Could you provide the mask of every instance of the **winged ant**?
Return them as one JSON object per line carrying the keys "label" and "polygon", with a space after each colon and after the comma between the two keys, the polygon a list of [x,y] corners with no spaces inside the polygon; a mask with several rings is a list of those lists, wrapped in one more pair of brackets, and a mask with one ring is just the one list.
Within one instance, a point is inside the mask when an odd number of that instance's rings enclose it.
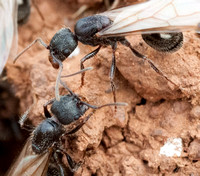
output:
{"label": "winged ant", "polygon": [[[114,97],[114,101],[116,102],[114,80],[113,82],[116,68],[116,63],[115,54],[118,42],[130,49],[134,55],[149,63],[149,64],[157,73],[176,86],[178,86],[172,81],[148,58],[133,48],[128,40],[124,36],[132,34],[141,34],[145,42],[155,49],[165,52],[176,51],[182,46],[183,39],[183,35],[181,31],[193,31],[199,32],[200,6],[200,2],[197,0],[167,0],[151,0],[146,2],[109,11],[99,14],[83,18],[77,21],[74,30],[74,34],[69,28],[61,28],[52,38],[49,45],[46,44],[39,38],[35,40],[16,57],[14,61],[15,62],[19,56],[37,42],[40,42],[44,47],[50,51],[49,59],[54,68],[60,68],[57,78],[57,86],[59,81],[60,75],[62,68],[62,63],[73,51],[77,46],[79,41],[85,45],[98,46],[95,50],[83,57],[80,62],[80,68],[83,69],[85,61],[95,56],[99,51],[101,47],[109,46],[110,45],[112,49],[112,62],[109,76]],[[84,77],[85,73],[82,73],[81,86],[84,86]]]}
{"label": "winged ant", "polygon": [[[61,83],[69,92],[69,94],[61,96],[59,102],[54,98],[48,101],[44,106],[44,114],[46,119],[41,122],[33,131],[18,158],[6,176],[23,176],[27,175],[31,176],[35,175],[40,176],[47,174],[48,175],[52,170],[52,164],[50,161],[54,160],[57,168],[59,168],[60,175],[65,176],[65,169],[62,165],[59,159],[59,155],[65,155],[67,159],[70,170],[74,172],[81,166],[81,162],[76,163],[66,151],[62,148],[62,144],[61,140],[64,135],[69,135],[74,133],[78,131],[88,120],[96,110],[108,106],[125,106],[127,103],[117,103],[105,104],[101,106],[97,106],[91,105],[86,102],[82,101],[79,96],[74,93],[61,81]],[[31,106],[24,114],[21,118],[19,122],[22,128],[25,126],[25,122],[28,117],[28,115],[33,106]],[[93,111],[81,119],[81,118],[86,112],[91,107]],[[74,122],[76,123],[74,128],[70,128],[68,126]],[[47,106],[51,104],[51,112],[49,112]],[[64,125],[68,125],[65,128]],[[48,166],[50,162],[50,168]]]}

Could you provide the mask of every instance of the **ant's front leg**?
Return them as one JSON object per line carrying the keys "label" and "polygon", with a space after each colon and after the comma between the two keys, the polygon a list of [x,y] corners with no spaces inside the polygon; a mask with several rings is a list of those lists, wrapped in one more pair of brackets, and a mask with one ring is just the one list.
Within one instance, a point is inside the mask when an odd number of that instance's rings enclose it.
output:
{"label": "ant's front leg", "polygon": [[[83,63],[87,60],[91,58],[96,55],[99,51],[101,47],[100,45],[99,47],[90,53],[85,56],[85,57],[81,59],[80,66],[81,71],[83,68],[84,70],[84,66]],[[81,86],[80,86],[81,88],[84,84],[84,80],[85,74],[83,71],[81,78]]]}
{"label": "ant's front leg", "polygon": [[29,112],[31,111],[34,105],[33,103],[24,114],[23,114],[19,120],[20,127],[27,130],[28,131],[32,131],[33,129],[34,128],[30,126],[25,124],[26,119],[27,120]]}
{"label": "ant's front leg", "polygon": [[48,101],[48,102],[43,105],[44,113],[44,114],[46,118],[50,118],[51,116],[51,115],[47,107],[48,105],[53,103],[56,99],[54,98]]}
{"label": "ant's front leg", "polygon": [[92,112],[82,120],[76,127],[71,130],[65,133],[68,135],[68,134],[72,134],[78,131],[88,120],[93,114],[95,112]]}

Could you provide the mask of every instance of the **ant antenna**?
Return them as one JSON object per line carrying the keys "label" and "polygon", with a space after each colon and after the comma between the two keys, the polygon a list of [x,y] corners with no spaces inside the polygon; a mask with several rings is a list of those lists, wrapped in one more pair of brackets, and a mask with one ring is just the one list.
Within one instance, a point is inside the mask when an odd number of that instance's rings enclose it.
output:
{"label": "ant antenna", "polygon": [[128,103],[120,102],[106,104],[99,106],[91,105],[85,102],[81,101],[82,103],[89,107],[93,109],[98,109],[102,108],[106,106],[128,106]]}
{"label": "ant antenna", "polygon": [[[91,70],[94,68],[92,67],[88,67],[72,74],[64,76],[61,76],[61,78],[70,77],[75,75],[80,74],[86,71]],[[70,94],[72,95],[76,95],[76,96],[78,95],[74,94],[72,90],[61,80],[60,81],[61,85],[66,89],[67,89]]]}
{"label": "ant antenna", "polygon": [[88,67],[86,68],[72,74],[64,76],[61,76],[61,78],[70,77],[75,75],[80,74],[86,71],[91,70],[94,68],[92,67]]}
{"label": "ant antenna", "polygon": [[32,44],[33,46],[36,42],[40,42],[41,46],[42,44],[47,50],[48,46],[41,38],[38,38],[35,40],[30,44],[23,50],[14,58],[13,63],[15,63],[18,58],[26,51],[31,47],[32,47]]}
{"label": "ant antenna", "polygon": [[61,80],[60,81],[60,82],[64,88],[68,90],[68,91],[71,95],[75,95],[71,89]]}

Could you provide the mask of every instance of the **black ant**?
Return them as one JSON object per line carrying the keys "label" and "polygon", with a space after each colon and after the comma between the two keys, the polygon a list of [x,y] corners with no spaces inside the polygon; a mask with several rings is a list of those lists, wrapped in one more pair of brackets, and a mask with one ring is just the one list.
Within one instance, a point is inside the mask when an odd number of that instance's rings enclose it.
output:
{"label": "black ant", "polygon": [[[78,169],[81,164],[81,162],[76,163],[67,152],[64,151],[61,147],[61,140],[62,136],[72,134],[78,131],[88,120],[94,112],[96,110],[102,108],[106,106],[125,106],[127,103],[117,103],[105,104],[101,106],[97,106],[91,105],[81,100],[78,95],[74,94],[61,80],[61,84],[69,91],[69,94],[61,96],[59,102],[54,98],[47,102],[44,106],[44,114],[46,119],[41,122],[33,131],[31,136],[28,140],[23,149],[20,155],[15,163],[6,176],[21,176],[25,174],[31,175],[33,174],[38,176],[51,171],[47,171],[50,159],[55,161],[61,175],[64,176],[65,170],[59,160],[59,154],[65,155],[66,157],[71,171],[74,172]],[[29,113],[32,108],[32,105],[24,114],[19,122],[22,128],[24,127],[24,123],[27,118]],[[68,126],[65,129],[64,125],[69,125],[73,122],[77,122],[78,122],[73,129],[68,128]],[[86,116],[81,120],[80,116],[81,118],[90,107],[94,110]],[[48,110],[47,106],[52,104],[51,109],[51,114]],[[50,166],[49,170],[53,169]]]}
{"label": "black ant", "polygon": [[[153,69],[159,74],[176,86],[177,85],[165,76],[163,72],[157,68],[153,62],[148,58],[133,48],[128,40],[124,36],[118,35],[114,33],[111,35],[102,36],[98,35],[101,31],[103,31],[112,25],[113,21],[108,17],[103,15],[95,15],[83,18],[77,21],[74,29],[74,33],[68,28],[62,28],[55,34],[51,40],[49,45],[46,44],[39,38],[35,40],[16,57],[14,61],[15,62],[19,56],[20,56],[36,42],[40,42],[44,47],[50,51],[49,60],[54,68],[60,68],[57,78],[57,84],[58,84],[63,66],[62,67],[62,62],[72,53],[77,46],[79,41],[86,45],[95,46],[99,47],[81,59],[80,64],[80,69],[84,69],[84,62],[89,59],[95,56],[99,51],[101,47],[108,46],[110,45],[112,49],[112,62],[110,72],[110,78],[111,86],[114,98],[114,102],[116,102],[115,90],[114,82],[114,78],[116,67],[116,63],[115,54],[117,46],[117,42],[119,42],[125,46],[131,49],[132,53],[138,57],[148,62]],[[171,41],[174,37],[179,39],[173,43],[172,42],[173,46],[167,48],[166,46],[170,43],[167,39],[159,35],[153,35],[149,34],[143,35],[144,40],[151,44],[155,48],[159,48],[160,42],[149,41],[156,36],[156,40],[162,40],[162,44],[164,45],[164,51],[173,51],[177,50],[181,47],[183,38],[181,31],[180,33],[175,33],[169,37]],[[83,73],[81,80],[81,86],[85,85],[84,84],[84,77],[85,73]],[[147,37],[151,35],[151,38]]]}

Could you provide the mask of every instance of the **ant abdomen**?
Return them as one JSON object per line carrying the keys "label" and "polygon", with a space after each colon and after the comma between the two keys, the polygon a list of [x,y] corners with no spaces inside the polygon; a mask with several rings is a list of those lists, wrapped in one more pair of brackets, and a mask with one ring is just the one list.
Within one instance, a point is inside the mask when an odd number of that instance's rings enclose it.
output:
{"label": "ant abdomen", "polygon": [[174,52],[178,50],[182,47],[183,43],[183,33],[181,32],[175,33],[162,33],[146,34],[142,34],[142,37],[145,42],[150,46],[158,51],[165,52]]}

